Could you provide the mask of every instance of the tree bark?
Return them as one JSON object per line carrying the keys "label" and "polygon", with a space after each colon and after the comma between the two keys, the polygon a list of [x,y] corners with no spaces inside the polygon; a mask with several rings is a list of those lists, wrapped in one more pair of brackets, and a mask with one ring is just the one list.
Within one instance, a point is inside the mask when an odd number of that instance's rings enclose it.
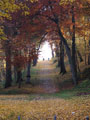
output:
{"label": "tree bark", "polygon": [[75,36],[75,19],[74,10],[74,6],[72,6],[72,19],[73,27],[72,40],[72,58],[73,66],[75,71],[75,75],[77,79],[77,69],[76,56],[76,49]]}
{"label": "tree bark", "polygon": [[61,40],[60,45],[60,73],[65,74],[66,72],[64,61],[64,46]]}
{"label": "tree bark", "polygon": [[6,62],[6,75],[5,88],[6,88],[10,87],[12,82],[12,78],[11,65],[11,53],[10,40],[7,40],[6,42],[6,46],[5,47],[7,48],[5,48]]}

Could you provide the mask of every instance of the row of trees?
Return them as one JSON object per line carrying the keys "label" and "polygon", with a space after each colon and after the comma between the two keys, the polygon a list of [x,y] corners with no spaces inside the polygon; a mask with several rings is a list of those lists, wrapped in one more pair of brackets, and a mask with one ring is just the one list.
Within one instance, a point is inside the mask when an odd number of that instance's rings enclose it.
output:
{"label": "row of trees", "polygon": [[[4,52],[6,57],[2,58],[6,60],[6,77],[5,88],[11,86],[12,80],[12,73],[11,66],[14,66],[15,75],[15,77],[17,73],[17,82],[19,83],[19,87],[20,87],[22,78],[22,69],[28,68],[27,69],[27,83],[31,82],[30,81],[30,71],[31,61],[35,61],[34,62],[35,65],[38,57],[40,45],[43,41],[44,38],[48,38],[48,40],[51,44],[51,39],[56,47],[56,51],[60,51],[59,53],[60,59],[59,61],[61,73],[66,73],[66,71],[64,61],[64,56],[65,50],[68,57],[72,74],[72,78],[74,85],[77,85],[78,81],[77,74],[77,65],[76,54],[78,53],[79,57],[81,56],[79,51],[76,48],[76,41],[77,39],[86,37],[89,35],[89,25],[88,21],[90,13],[90,2],[87,0],[86,1],[82,0],[53,0],[26,0],[28,1],[22,0],[14,0],[8,1],[2,0],[0,3],[1,7],[0,8],[0,17],[1,15],[0,22],[0,38],[2,47],[1,47],[3,52]],[[86,31],[87,35],[85,36]],[[71,45],[68,43],[71,42]]]}

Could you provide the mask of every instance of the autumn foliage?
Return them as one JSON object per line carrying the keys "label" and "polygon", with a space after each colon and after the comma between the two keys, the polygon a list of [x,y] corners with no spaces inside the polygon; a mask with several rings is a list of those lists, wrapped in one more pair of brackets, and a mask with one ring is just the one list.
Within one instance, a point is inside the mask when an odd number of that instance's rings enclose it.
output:
{"label": "autumn foliage", "polygon": [[[78,85],[77,72],[77,62],[76,58],[77,50],[76,45],[77,37],[80,39],[81,36],[83,38],[86,34],[86,39],[88,39],[89,33],[89,21],[88,23],[89,16],[89,12],[90,4],[88,0],[87,1],[81,0],[52,0],[54,1],[48,0],[30,0],[24,1],[26,0],[18,1],[14,0],[8,1],[2,0],[0,3],[0,22],[1,20],[0,27],[0,32],[1,36],[0,38],[1,42],[2,50],[5,54],[4,60],[5,59],[6,60],[7,71],[9,70],[11,74],[10,66],[13,66],[22,71],[27,65],[29,61],[31,62],[36,59],[38,58],[39,52],[38,48],[42,42],[41,40],[44,34],[47,32],[46,40],[47,38],[52,47],[51,43],[55,44],[57,50],[61,49],[60,50],[60,57],[61,71],[62,73],[66,73],[64,62],[64,49],[66,50],[66,54],[67,54],[72,74],[72,77],[74,85]],[[13,78],[7,78],[6,76],[6,81],[7,81]]]}

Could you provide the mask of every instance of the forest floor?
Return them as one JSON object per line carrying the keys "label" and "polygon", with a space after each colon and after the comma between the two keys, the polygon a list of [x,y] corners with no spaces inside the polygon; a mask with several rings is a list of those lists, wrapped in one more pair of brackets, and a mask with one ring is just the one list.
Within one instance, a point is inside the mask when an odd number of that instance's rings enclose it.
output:
{"label": "forest floor", "polygon": [[58,75],[58,71],[55,67],[51,61],[42,61],[44,62],[39,62],[37,66],[38,71],[37,72],[37,76],[36,77],[38,78],[39,84],[42,89],[44,89],[44,91],[42,92],[47,93],[52,93],[59,92],[59,87],[57,83],[56,78]]}
{"label": "forest floor", "polygon": [[[55,115],[57,116],[57,120],[85,120],[86,116],[89,116],[90,118],[90,80],[87,79],[83,81],[76,87],[73,86],[71,80],[71,73],[68,71],[68,73],[62,76],[63,75],[59,75],[59,68],[55,68],[55,65],[57,64],[53,64],[52,61],[41,61],[43,62],[39,62],[37,66],[32,68],[31,75],[32,73],[32,77],[31,79],[32,85],[28,85],[23,82],[21,87],[20,89],[16,86],[18,85],[14,85],[10,88],[6,89],[1,88],[0,91],[0,120],[17,120],[18,116],[22,117],[21,118],[21,120],[53,120]],[[67,70],[68,70],[68,66],[67,65]]]}

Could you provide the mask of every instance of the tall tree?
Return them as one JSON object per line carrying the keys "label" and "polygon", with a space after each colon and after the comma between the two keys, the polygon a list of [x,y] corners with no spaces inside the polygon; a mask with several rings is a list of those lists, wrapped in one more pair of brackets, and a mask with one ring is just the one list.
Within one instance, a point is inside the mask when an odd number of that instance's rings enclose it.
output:
{"label": "tall tree", "polygon": [[72,21],[73,25],[72,32],[72,59],[73,65],[75,72],[76,80],[77,78],[77,69],[76,56],[76,43],[75,39],[76,41],[75,36],[75,17],[74,10],[74,6],[73,4],[71,10],[72,8]]}
{"label": "tall tree", "polygon": [[[66,15],[65,6],[63,9],[63,6],[60,6],[59,1],[54,0],[53,2],[50,0],[47,1],[47,2],[43,0],[44,1],[40,1],[41,3],[42,4],[43,4],[42,8],[43,8],[44,5],[44,9],[41,10],[41,11],[40,15],[47,19],[48,20],[54,23],[53,25],[56,27],[60,40],[62,41],[66,49],[66,51],[69,61],[72,74],[73,81],[75,85],[77,84],[77,80],[74,67],[72,60],[71,52],[68,44],[67,41],[63,35],[62,31],[61,30],[60,19],[58,19],[62,17],[61,16],[65,19],[65,13]],[[64,17],[63,15],[64,13]]]}

